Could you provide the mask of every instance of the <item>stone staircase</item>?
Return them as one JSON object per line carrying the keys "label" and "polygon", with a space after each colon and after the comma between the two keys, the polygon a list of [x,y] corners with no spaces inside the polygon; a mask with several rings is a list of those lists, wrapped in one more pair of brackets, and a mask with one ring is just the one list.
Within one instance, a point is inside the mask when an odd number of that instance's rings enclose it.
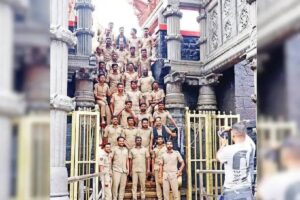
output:
{"label": "stone staircase", "polygon": [[[146,200],[157,200],[156,191],[156,189],[155,182],[153,181],[146,180]],[[132,182],[127,182],[126,188],[125,191],[125,195],[124,200],[132,200]],[[137,191],[138,199],[141,199],[140,192],[140,187],[139,185]]]}

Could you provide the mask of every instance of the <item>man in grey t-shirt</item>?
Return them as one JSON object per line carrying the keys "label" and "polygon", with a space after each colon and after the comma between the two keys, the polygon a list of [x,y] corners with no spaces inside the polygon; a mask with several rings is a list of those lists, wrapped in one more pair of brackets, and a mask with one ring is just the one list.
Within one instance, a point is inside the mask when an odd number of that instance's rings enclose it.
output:
{"label": "man in grey t-shirt", "polygon": [[251,174],[254,159],[255,147],[254,143],[251,143],[246,133],[246,127],[243,122],[239,122],[232,126],[231,133],[232,139],[234,143],[233,145],[227,145],[227,139],[221,138],[221,146],[217,154],[217,158],[220,162],[224,164],[225,173],[224,190],[224,200],[236,200],[240,199],[251,200],[253,199],[251,186],[252,184],[252,172]]}

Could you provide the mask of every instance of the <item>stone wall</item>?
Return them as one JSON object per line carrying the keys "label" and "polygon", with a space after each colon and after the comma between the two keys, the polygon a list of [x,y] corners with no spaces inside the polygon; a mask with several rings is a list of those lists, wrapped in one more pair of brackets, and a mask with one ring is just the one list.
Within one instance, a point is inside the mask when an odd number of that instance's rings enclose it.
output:
{"label": "stone wall", "polygon": [[215,87],[217,100],[217,104],[218,110],[223,111],[224,111],[227,113],[231,112],[229,111],[235,112],[235,91],[234,72],[234,68],[232,67],[221,73],[224,75],[218,80],[220,81]]}
{"label": "stone wall", "polygon": [[251,96],[254,92],[254,76],[253,71],[249,68],[251,67],[247,66],[245,61],[242,61],[234,66],[234,70],[235,98],[235,112],[241,115],[241,119],[244,120],[255,120],[256,118],[256,104],[251,100]]}
{"label": "stone wall", "polygon": [[[196,61],[200,60],[199,46],[198,43],[199,37],[193,36],[183,36],[182,42],[181,45],[181,59],[183,60],[187,60]],[[165,30],[159,30],[157,34],[158,45],[157,46],[157,54],[159,58],[167,58],[167,42],[165,39],[166,34],[167,36],[167,31]]]}

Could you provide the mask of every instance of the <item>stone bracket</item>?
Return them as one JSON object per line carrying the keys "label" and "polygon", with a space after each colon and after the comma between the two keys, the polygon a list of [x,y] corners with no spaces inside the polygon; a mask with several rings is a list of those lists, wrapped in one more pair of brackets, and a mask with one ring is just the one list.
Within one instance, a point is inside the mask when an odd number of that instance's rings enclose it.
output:
{"label": "stone bracket", "polygon": [[184,38],[180,35],[182,34],[167,34],[169,35],[165,36],[165,38],[167,41],[174,40],[180,41]]}
{"label": "stone bracket", "polygon": [[167,18],[168,17],[172,16],[176,16],[180,18],[182,17],[182,12],[180,12],[180,10],[176,8],[170,8],[166,7],[169,9],[167,9],[163,12],[163,16]]}
{"label": "stone bracket", "polygon": [[164,77],[164,82],[165,84],[170,83],[179,82],[183,83],[185,82],[186,74],[188,73],[184,72],[174,72],[170,74],[169,74]]}
{"label": "stone bracket", "polygon": [[80,80],[90,80],[92,81],[95,77],[97,73],[96,71],[96,67],[94,68],[81,68],[78,70],[76,70],[75,75],[75,79]]}
{"label": "stone bracket", "polygon": [[93,38],[94,34],[94,31],[90,30],[92,29],[86,28],[79,28],[77,29],[76,30],[75,35],[78,36],[78,35],[87,34],[91,35]]}
{"label": "stone bracket", "polygon": [[224,75],[220,74],[211,73],[211,74],[204,76],[201,77],[187,76],[186,77],[187,80],[185,81],[190,85],[198,85],[202,86],[207,85],[212,85],[218,83],[219,83],[219,77],[223,76]]}
{"label": "stone bracket", "polygon": [[61,41],[65,43],[70,47],[72,47],[76,45],[77,43],[77,39],[72,32],[64,28],[60,25],[51,25],[50,28],[50,36],[52,40],[56,40]]}
{"label": "stone bracket", "polygon": [[50,107],[51,109],[55,109],[64,111],[69,112],[75,109],[75,103],[74,99],[71,98],[67,96],[59,94],[51,94],[50,99]]}
{"label": "stone bracket", "polygon": [[199,45],[206,43],[207,43],[207,38],[205,37],[202,38],[201,36],[198,41],[199,41]]}
{"label": "stone bracket", "polygon": [[200,23],[200,21],[201,21],[207,18],[207,17],[206,13],[202,13],[201,15],[197,17],[197,22]]}
{"label": "stone bracket", "polygon": [[1,98],[0,105],[0,115],[9,116],[11,117],[20,115],[24,114],[26,107],[25,99],[24,95],[21,95],[16,93],[8,92],[6,93],[0,92],[0,100]]}

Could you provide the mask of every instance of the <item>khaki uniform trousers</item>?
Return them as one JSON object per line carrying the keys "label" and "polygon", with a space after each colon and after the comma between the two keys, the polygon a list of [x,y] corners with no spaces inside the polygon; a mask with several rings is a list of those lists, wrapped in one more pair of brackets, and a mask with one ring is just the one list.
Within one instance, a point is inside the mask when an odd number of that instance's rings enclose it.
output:
{"label": "khaki uniform trousers", "polygon": [[106,101],[101,100],[97,100],[96,102],[99,106],[100,112],[101,117],[105,117],[106,115],[107,124],[110,124],[111,116],[110,110],[108,105]]}
{"label": "khaki uniform trousers", "polygon": [[124,198],[126,183],[127,179],[127,175],[128,174],[124,173],[113,171],[113,175],[112,192],[113,200],[123,200]]}
{"label": "khaki uniform trousers", "polygon": [[137,200],[137,188],[138,182],[140,183],[141,187],[141,199],[145,199],[145,190],[146,172],[132,172],[132,189],[133,199],[136,200]]}
{"label": "khaki uniform trousers", "polygon": [[170,198],[170,188],[171,186],[173,196],[173,200],[179,200],[179,196],[178,185],[177,175],[176,172],[172,172],[168,173],[164,172],[163,175],[163,188],[164,200],[169,200]]}
{"label": "khaki uniform trousers", "polygon": [[111,186],[112,186],[111,183],[112,185],[111,181],[111,177],[109,173],[105,173],[101,178],[102,188],[104,188],[104,198],[103,196],[102,200],[110,200],[112,199]]}
{"label": "khaki uniform trousers", "polygon": [[159,170],[155,170],[155,177],[156,191],[158,200],[163,200],[163,195],[162,186],[159,182]]}

